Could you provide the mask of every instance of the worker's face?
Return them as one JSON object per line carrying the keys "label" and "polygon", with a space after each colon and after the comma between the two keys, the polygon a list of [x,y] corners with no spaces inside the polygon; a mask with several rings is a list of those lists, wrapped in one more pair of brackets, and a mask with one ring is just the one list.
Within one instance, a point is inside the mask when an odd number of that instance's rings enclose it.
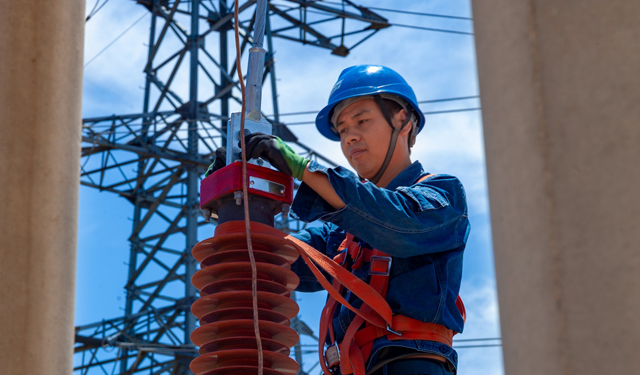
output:
{"label": "worker's face", "polygon": [[[341,147],[344,154],[350,164],[358,173],[362,177],[369,179],[373,178],[383,164],[389,146],[392,130],[376,103],[373,99],[364,99],[355,102],[342,111],[338,117],[336,128],[340,136]],[[404,113],[404,109],[393,116],[393,122],[399,122]]]}

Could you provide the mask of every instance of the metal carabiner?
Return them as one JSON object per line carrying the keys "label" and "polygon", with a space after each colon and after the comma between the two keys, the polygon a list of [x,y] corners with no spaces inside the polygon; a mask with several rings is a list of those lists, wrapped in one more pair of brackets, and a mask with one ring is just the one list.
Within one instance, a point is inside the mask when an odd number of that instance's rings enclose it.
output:
{"label": "metal carabiner", "polygon": [[336,342],[327,347],[324,353],[325,363],[326,361],[327,366],[333,373],[337,373],[340,363],[340,359],[339,348]]}
{"label": "metal carabiner", "polygon": [[387,322],[387,325],[386,330],[391,333],[398,336],[402,336],[402,332],[396,331],[391,328]]}

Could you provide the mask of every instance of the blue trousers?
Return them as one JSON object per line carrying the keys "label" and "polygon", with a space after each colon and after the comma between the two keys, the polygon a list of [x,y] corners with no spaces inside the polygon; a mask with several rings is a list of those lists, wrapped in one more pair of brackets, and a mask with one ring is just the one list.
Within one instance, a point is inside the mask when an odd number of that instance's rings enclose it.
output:
{"label": "blue trousers", "polygon": [[419,358],[415,358],[411,359],[401,359],[385,365],[381,368],[370,374],[371,375],[454,375],[453,373],[447,370],[445,364],[434,360]]}

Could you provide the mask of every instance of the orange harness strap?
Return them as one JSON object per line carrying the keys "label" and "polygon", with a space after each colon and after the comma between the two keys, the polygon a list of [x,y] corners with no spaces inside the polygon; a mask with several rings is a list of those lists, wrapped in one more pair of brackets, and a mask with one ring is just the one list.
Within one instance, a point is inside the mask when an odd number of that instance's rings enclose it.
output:
{"label": "orange harness strap", "polygon": [[[367,323],[365,327],[361,328],[364,321],[360,316],[356,316],[350,324],[340,345],[340,372],[344,375],[364,375],[365,364],[371,353],[373,342],[377,339],[384,336],[391,340],[423,340],[439,342],[452,347],[453,336],[457,333],[439,324],[422,322],[402,315],[395,315],[392,320],[392,324],[385,329]],[[387,293],[391,260],[386,254],[376,249],[366,251],[362,249],[356,252],[352,251],[353,245],[353,236],[349,234],[339,249],[348,250],[342,253],[357,254],[357,258],[352,261],[359,269],[363,262],[362,258],[368,257],[371,269],[377,268],[379,270],[371,272],[370,285],[384,297]],[[324,325],[321,321],[321,329],[328,326],[332,339],[335,336],[331,322],[333,314],[321,317],[326,320]],[[389,259],[385,272],[381,272],[381,266],[375,266],[373,262],[385,258]],[[466,321],[466,314],[462,300],[458,297],[456,305]],[[364,301],[362,310],[369,310],[370,306]],[[330,296],[327,305],[334,304]],[[322,354],[320,360],[323,361]]]}
{"label": "orange harness strap", "polygon": [[[362,345],[359,345],[356,338],[359,334],[360,328],[364,322],[360,317],[356,316],[349,326],[346,332],[340,347],[340,363],[341,373],[345,375],[353,373],[356,375],[365,375],[365,363],[369,356],[370,352],[362,352]],[[388,258],[388,264],[378,272],[371,275],[370,281],[369,285],[379,293],[382,297],[386,297],[388,285],[388,274],[391,264],[391,258],[381,251],[374,249],[372,250],[364,249],[359,246],[360,250],[356,254],[356,258],[354,258],[354,265],[359,269],[365,261],[363,259],[368,257],[367,262],[369,262],[373,259]],[[354,247],[350,245],[354,243],[352,235],[348,234],[347,237],[341,246],[350,249]],[[381,332],[387,332],[382,328],[367,324],[367,326],[376,328]],[[362,309],[371,309],[368,305],[364,304]],[[333,330],[333,325],[329,328]]]}

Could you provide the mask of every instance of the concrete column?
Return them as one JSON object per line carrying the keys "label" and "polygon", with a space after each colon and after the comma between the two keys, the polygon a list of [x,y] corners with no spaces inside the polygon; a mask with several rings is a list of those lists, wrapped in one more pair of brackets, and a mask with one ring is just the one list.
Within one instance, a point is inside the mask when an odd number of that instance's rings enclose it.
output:
{"label": "concrete column", "polygon": [[482,105],[505,368],[507,375],[559,374],[576,375],[628,374],[640,372],[640,254],[640,46],[640,2],[636,0],[479,0],[473,2],[480,88]]}
{"label": "concrete column", "polygon": [[71,374],[74,333],[74,303],[81,119],[82,61],[85,1],[81,0],[0,0],[0,299],[0,372],[4,374]]}

